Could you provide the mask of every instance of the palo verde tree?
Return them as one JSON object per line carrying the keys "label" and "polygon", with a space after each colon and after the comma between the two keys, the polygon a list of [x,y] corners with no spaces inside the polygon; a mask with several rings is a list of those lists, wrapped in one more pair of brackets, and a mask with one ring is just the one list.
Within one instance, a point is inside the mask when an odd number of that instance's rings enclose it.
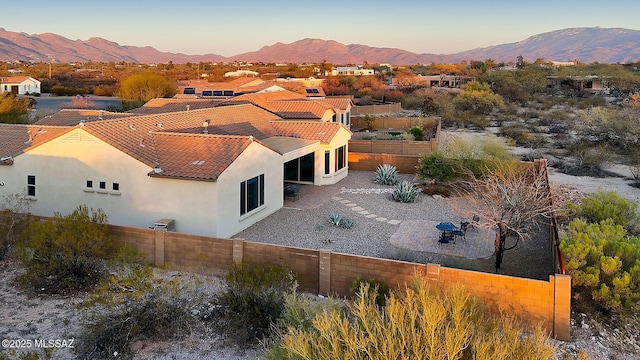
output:
{"label": "palo verde tree", "polygon": [[[499,271],[503,258],[504,252],[515,248],[522,239],[530,238],[533,228],[540,229],[539,222],[546,217],[550,217],[554,209],[550,196],[546,173],[546,167],[533,164],[509,162],[497,165],[489,172],[481,176],[477,176],[470,172],[467,180],[460,180],[453,184],[454,191],[458,196],[449,199],[453,209],[460,214],[468,218],[479,217],[476,226],[489,229],[497,229],[495,241],[495,270]],[[514,236],[516,241],[507,246],[507,237]]]}
{"label": "palo verde tree", "polygon": [[132,75],[122,81],[118,95],[123,102],[123,103],[128,102],[140,104],[140,105],[152,99],[157,98],[170,97],[176,94],[176,87],[172,82],[161,76],[150,72],[143,73]]}

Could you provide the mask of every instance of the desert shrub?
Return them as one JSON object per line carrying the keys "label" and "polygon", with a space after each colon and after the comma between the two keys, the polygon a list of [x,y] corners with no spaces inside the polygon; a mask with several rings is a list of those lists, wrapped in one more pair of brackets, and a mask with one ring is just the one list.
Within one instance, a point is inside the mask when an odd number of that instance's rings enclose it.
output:
{"label": "desert shrub", "polygon": [[268,266],[246,264],[234,265],[225,278],[227,289],[214,300],[219,315],[214,317],[220,327],[230,334],[240,344],[247,344],[254,343],[269,334],[271,327],[281,316],[284,310],[286,295],[294,292],[297,285],[296,279],[291,272],[282,266]]}
{"label": "desert shrub", "polygon": [[614,225],[619,225],[623,227],[632,227],[638,221],[637,204],[622,197],[614,191],[600,190],[592,194],[583,198],[579,204],[568,204],[569,211],[574,214],[574,216],[582,218],[589,223],[598,223],[605,220],[612,220]]}
{"label": "desert shrub", "polygon": [[417,167],[417,174],[419,178],[439,183],[449,182],[455,178],[454,166],[453,161],[445,158],[441,152],[434,152],[427,155],[422,155],[419,160],[419,163]]}
{"label": "desert shrub", "polygon": [[366,127],[368,130],[372,130],[375,129],[376,122],[376,118],[375,116],[370,114],[366,114],[365,117],[365,121]]}
{"label": "desert shrub", "polygon": [[372,293],[375,298],[375,301],[378,306],[385,306],[387,297],[389,295],[390,289],[386,282],[382,280],[376,280],[372,278],[367,280],[363,280],[358,277],[351,282],[350,290],[356,297],[361,296],[358,294],[362,291],[368,291]]}
{"label": "desert shrub", "polygon": [[376,171],[376,175],[374,179],[374,183],[385,185],[394,185],[399,182],[397,169],[395,166],[388,164],[382,164],[377,167]]}
{"label": "desert shrub", "polygon": [[424,129],[420,126],[414,126],[410,128],[409,127],[408,133],[412,134],[415,138],[417,140],[423,140],[425,135]]}
{"label": "desert shrub", "polygon": [[401,139],[390,133],[386,132],[379,132],[379,133],[375,135],[373,139],[376,140],[401,140]]}
{"label": "desert shrub", "polygon": [[188,302],[183,295],[176,279],[166,280],[155,277],[150,267],[136,266],[123,266],[98,285],[97,290],[81,307],[82,312],[81,321],[82,330],[76,351],[81,358],[117,358],[131,355],[131,345],[136,341],[170,338],[185,330],[190,319]]}
{"label": "desert shrub", "polygon": [[416,201],[418,194],[418,188],[411,182],[405,180],[396,184],[392,193],[392,197],[395,201],[399,202],[408,203],[412,203]]}
{"label": "desert shrub", "polygon": [[444,157],[451,160],[452,167],[456,176],[465,176],[470,173],[477,178],[481,178],[486,174],[490,173],[503,164],[515,163],[519,160],[511,153],[507,143],[504,139],[493,136],[484,136],[473,140],[457,137],[449,141],[442,147],[441,152]]}
{"label": "desert shrub", "polygon": [[390,293],[386,304],[383,308],[376,304],[375,293],[364,288],[345,310],[337,307],[326,308],[321,312],[316,312],[310,328],[289,326],[279,333],[270,350],[267,354],[267,359],[492,359],[550,359],[555,350],[544,332],[538,326],[524,337],[519,322],[510,316],[490,317],[479,303],[460,287],[442,291],[428,287],[426,277],[417,275],[406,289]]}
{"label": "desert shrub", "polygon": [[4,197],[4,203],[0,205],[0,260],[3,259],[26,233],[30,220],[29,209],[30,201],[25,198],[24,194],[14,194]]}
{"label": "desert shrub", "polygon": [[342,227],[345,229],[350,229],[354,226],[354,222],[352,219],[348,218],[343,218],[340,225]]}
{"label": "desert shrub", "polygon": [[529,146],[539,145],[545,141],[542,135],[535,133],[529,129],[524,127],[520,125],[503,125],[500,129],[502,135],[511,139],[518,145]]}
{"label": "desert shrub", "polygon": [[569,147],[569,154],[571,158],[559,167],[559,170],[565,173],[573,175],[586,175],[601,176],[604,172],[603,167],[612,160],[613,154],[607,147],[601,144],[595,145],[588,143],[578,143]]}
{"label": "desert shrub", "polygon": [[566,235],[561,238],[560,247],[565,259],[565,268],[572,279],[573,289],[599,308],[612,313],[620,313],[637,310],[640,299],[640,239],[636,237],[630,237],[621,225],[617,225],[612,219],[603,220],[597,223],[588,223],[581,219],[575,219],[570,222]]}
{"label": "desert shrub", "polygon": [[120,244],[108,231],[107,215],[100,209],[96,210],[90,209],[85,206],[79,206],[71,214],[64,216],[57,212],[53,220],[34,222],[29,225],[29,238],[21,246],[21,260],[26,269],[26,273],[20,277],[21,282],[42,292],[51,293],[63,293],[69,291],[85,289],[93,286],[105,275],[105,261],[117,254]]}

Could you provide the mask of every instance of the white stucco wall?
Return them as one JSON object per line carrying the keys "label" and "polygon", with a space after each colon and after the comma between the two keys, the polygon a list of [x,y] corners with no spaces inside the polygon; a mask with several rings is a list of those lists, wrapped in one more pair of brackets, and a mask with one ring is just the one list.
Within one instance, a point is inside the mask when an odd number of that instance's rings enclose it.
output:
{"label": "white stucco wall", "polygon": [[[284,176],[282,156],[276,152],[254,141],[217,180],[217,194],[219,201],[219,209],[217,217],[219,237],[230,237],[245,229],[260,220],[264,218],[283,207],[283,188]],[[264,174],[265,182],[265,194],[264,205],[253,211],[242,216],[240,214],[240,183],[255,177]]]}
{"label": "white stucco wall", "polygon": [[[280,155],[257,143],[253,144],[241,154],[238,163],[232,164],[217,182],[212,182],[148,177],[151,168],[80,129],[71,132],[16,157],[13,165],[0,165],[0,196],[24,192],[27,186],[27,175],[36,175],[36,199],[32,201],[31,213],[44,216],[53,216],[55,211],[65,214],[71,213],[79,204],[102,209],[107,213],[111,224],[135,227],[147,227],[157,220],[164,218],[175,219],[176,231],[206,236],[229,237],[282,207],[282,163]],[[276,186],[265,194],[265,209],[239,222],[239,182],[261,174],[265,174],[266,186]],[[86,180],[93,180],[93,192],[87,192]],[[107,191],[99,191],[99,181],[106,181]],[[111,191],[113,182],[120,184],[120,192]]]}
{"label": "white stucco wall", "polygon": [[[348,142],[351,137],[351,133],[345,128],[341,127],[340,129],[329,144],[323,143],[321,145],[315,154],[315,179],[314,183],[317,185],[330,185],[336,183],[348,175]],[[347,146],[347,153],[344,167],[336,172],[335,169],[336,160],[335,155],[335,150],[343,145]],[[330,173],[325,175],[324,166],[324,156],[326,150],[330,150]]]}

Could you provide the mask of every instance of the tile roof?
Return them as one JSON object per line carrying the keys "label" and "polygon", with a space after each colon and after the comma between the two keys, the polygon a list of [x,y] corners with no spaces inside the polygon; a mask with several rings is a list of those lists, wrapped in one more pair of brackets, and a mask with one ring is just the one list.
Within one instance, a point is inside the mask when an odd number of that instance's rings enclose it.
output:
{"label": "tile roof", "polygon": [[151,114],[155,114],[171,112],[177,112],[181,111],[202,109],[215,107],[220,104],[224,100],[222,100],[191,98],[157,98],[149,101],[139,108],[129,111],[129,113],[144,115]]}
{"label": "tile roof", "polygon": [[135,114],[126,113],[110,112],[102,110],[76,109],[62,109],[56,113],[48,116],[35,123],[39,125],[60,126],[73,126],[77,125],[81,122],[88,122],[95,121],[120,118],[134,116]]}
{"label": "tile roof", "polygon": [[335,112],[331,106],[314,101],[304,100],[300,101],[268,101],[265,108],[277,114],[284,119],[323,119],[327,111]]}
{"label": "tile roof", "polygon": [[322,100],[309,99],[304,95],[295,92],[287,91],[275,91],[270,92],[247,94],[235,97],[224,102],[221,105],[244,103],[252,103],[262,108],[277,114],[281,117],[287,119],[322,119],[327,111],[334,111],[333,106],[328,103],[323,103]]}
{"label": "tile roof", "polygon": [[157,163],[159,171],[153,170],[148,175],[154,177],[164,177],[210,181],[215,181],[223,172],[254,140],[248,136],[226,136],[202,134],[191,134],[165,133],[159,132],[152,135],[154,145],[158,155]]}
{"label": "tile roof", "polygon": [[275,135],[275,131],[271,125],[271,121],[280,120],[278,116],[252,105],[238,105],[205,109],[131,117],[122,119],[93,122],[84,124],[85,129],[99,138],[144,163],[152,167],[158,163],[158,153],[154,145],[152,134],[158,132],[173,132],[191,134],[202,134],[206,128],[206,133],[221,135],[252,136],[258,140]]}
{"label": "tile roof", "polygon": [[30,76],[11,76],[9,77],[0,77],[0,83],[21,83],[26,80],[30,78]]}
{"label": "tile roof", "polygon": [[324,143],[330,143],[341,127],[348,131],[350,131],[340,123],[327,122],[301,121],[272,121],[271,124],[274,128],[279,136],[295,137],[310,140],[318,140]]}
{"label": "tile roof", "polygon": [[333,107],[334,108],[342,110],[346,110],[353,106],[353,101],[349,98],[341,97],[343,98],[335,97],[330,97],[328,98],[323,98],[321,101]]}
{"label": "tile roof", "polygon": [[[45,143],[73,129],[69,127],[62,127],[18,124],[0,124],[0,158],[15,157],[30,149]],[[2,164],[7,162],[0,162]]]}

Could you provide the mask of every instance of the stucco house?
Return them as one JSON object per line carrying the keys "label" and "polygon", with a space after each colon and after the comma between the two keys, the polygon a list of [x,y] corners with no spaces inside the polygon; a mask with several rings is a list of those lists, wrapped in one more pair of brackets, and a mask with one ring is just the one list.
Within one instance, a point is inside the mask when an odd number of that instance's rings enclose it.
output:
{"label": "stucco house", "polygon": [[0,124],[0,197],[23,192],[31,202],[31,213],[50,217],[56,212],[69,213],[79,205],[104,209],[112,224],[135,227],[146,227],[161,219],[175,219],[175,231],[213,237],[230,237],[281,208],[285,181],[318,185],[333,184],[347,176],[347,146],[351,133],[341,123],[285,122],[275,114],[249,104],[243,105],[83,122],[75,126],[16,125]]}
{"label": "stucco house", "polygon": [[0,77],[0,94],[10,92],[16,95],[21,95],[37,93],[41,93],[41,83],[40,81],[29,76],[13,76],[11,77]]}

